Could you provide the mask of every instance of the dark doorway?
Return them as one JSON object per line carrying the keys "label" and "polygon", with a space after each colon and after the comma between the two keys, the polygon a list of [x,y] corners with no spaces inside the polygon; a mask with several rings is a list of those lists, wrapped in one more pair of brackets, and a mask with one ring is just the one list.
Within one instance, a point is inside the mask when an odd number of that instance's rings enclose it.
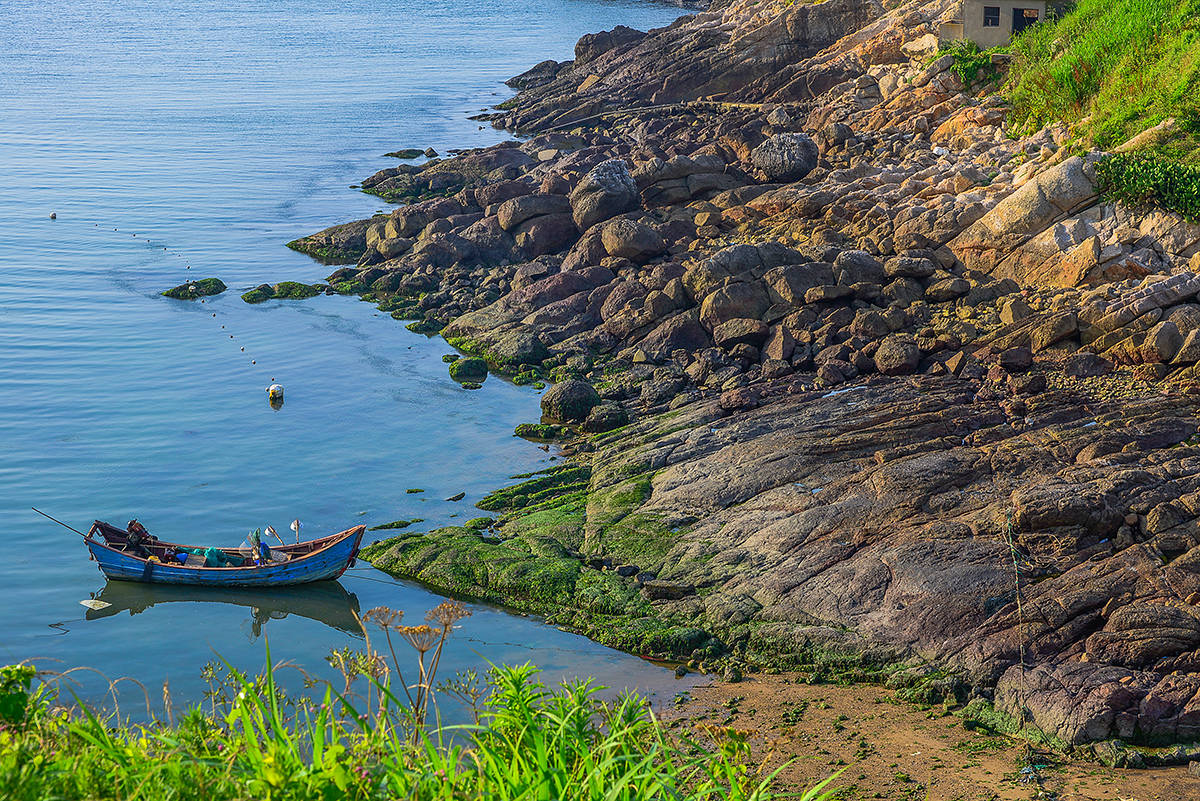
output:
{"label": "dark doorway", "polygon": [[1013,10],[1013,21],[1012,32],[1014,36],[1020,33],[1027,28],[1035,24],[1039,21],[1039,11],[1036,9],[1025,9],[1017,8]]}

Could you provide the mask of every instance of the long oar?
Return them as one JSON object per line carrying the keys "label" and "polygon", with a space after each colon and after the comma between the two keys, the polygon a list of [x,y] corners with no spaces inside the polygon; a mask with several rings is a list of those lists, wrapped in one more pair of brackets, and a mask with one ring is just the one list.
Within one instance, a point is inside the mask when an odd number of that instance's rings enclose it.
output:
{"label": "long oar", "polygon": [[74,532],[82,537],[87,538],[87,535],[51,516],[43,512],[35,507],[31,507],[33,511]]}

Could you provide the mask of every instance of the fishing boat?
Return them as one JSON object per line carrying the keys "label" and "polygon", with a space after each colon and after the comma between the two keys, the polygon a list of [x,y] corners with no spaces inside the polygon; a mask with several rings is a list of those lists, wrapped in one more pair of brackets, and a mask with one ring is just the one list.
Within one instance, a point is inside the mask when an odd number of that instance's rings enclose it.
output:
{"label": "fishing boat", "polygon": [[[213,587],[277,587],[336,579],[354,563],[365,529],[362,525],[322,538],[295,544],[269,547],[269,558],[255,563],[252,548],[210,548],[184,545],[157,540],[132,544],[127,530],[96,520],[84,538],[91,555],[107,579],[151,583],[197,585]],[[199,554],[215,552],[219,560],[241,566],[208,566],[213,560]]]}

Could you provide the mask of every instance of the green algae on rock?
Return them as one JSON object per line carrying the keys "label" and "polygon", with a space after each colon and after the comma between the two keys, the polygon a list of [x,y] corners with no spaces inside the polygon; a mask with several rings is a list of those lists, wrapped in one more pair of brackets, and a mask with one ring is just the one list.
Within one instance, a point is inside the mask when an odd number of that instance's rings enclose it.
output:
{"label": "green algae on rock", "polygon": [[402,519],[383,524],[377,525],[369,528],[370,531],[398,529],[403,529],[420,522],[424,522],[423,518],[415,518],[413,519]]}
{"label": "green algae on rock", "polygon": [[284,281],[274,285],[262,284],[248,291],[241,296],[243,301],[250,304],[256,304],[275,299],[306,299],[322,294],[323,287],[319,285],[311,285],[290,281]]}
{"label": "green algae on rock", "polygon": [[461,383],[481,383],[487,378],[488,372],[487,364],[483,359],[476,357],[467,357],[450,362],[448,370],[452,379]]}
{"label": "green algae on rock", "polygon": [[527,439],[546,440],[556,439],[564,435],[565,430],[560,426],[551,424],[531,423],[523,423],[516,426],[513,435]]}
{"label": "green algae on rock", "polygon": [[166,297],[183,300],[192,300],[220,294],[228,288],[219,278],[206,278],[195,281],[190,281],[160,293]]}
{"label": "green algae on rock", "polygon": [[332,226],[316,233],[288,242],[287,247],[310,256],[325,264],[356,264],[366,251],[366,232],[374,219],[366,219]]}

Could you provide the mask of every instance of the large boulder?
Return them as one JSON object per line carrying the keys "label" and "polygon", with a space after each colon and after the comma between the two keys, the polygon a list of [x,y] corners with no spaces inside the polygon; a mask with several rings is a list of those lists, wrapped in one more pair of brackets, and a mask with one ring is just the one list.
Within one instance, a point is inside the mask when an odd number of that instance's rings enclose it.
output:
{"label": "large boulder", "polygon": [[553,60],[545,60],[526,71],[505,81],[506,85],[519,91],[531,89],[553,81],[563,65]]}
{"label": "large boulder", "polygon": [[605,31],[585,35],[579,39],[575,46],[575,65],[581,65],[595,59],[612,49],[629,45],[638,42],[647,35],[643,32],[623,25],[619,25],[610,31]]}
{"label": "large boulder", "polygon": [[512,370],[524,366],[537,366],[550,356],[549,350],[534,334],[521,331],[513,331],[504,335],[488,350],[488,354],[498,366]]}
{"label": "large boulder", "polygon": [[567,213],[533,217],[520,224],[513,232],[513,241],[521,256],[526,259],[533,259],[545,254],[556,253],[567,249],[577,241],[579,232],[571,215]]}
{"label": "large boulder", "polygon": [[701,305],[700,320],[708,329],[712,330],[725,321],[737,318],[746,318],[759,319],[766,312],[770,304],[768,294],[760,282],[735,282],[719,288],[706,297]]}
{"label": "large boulder", "polygon": [[641,261],[660,254],[666,250],[666,243],[658,232],[642,223],[622,218],[607,222],[602,231],[602,243],[606,251],[610,256],[626,258],[635,261]]}
{"label": "large boulder", "polygon": [[831,284],[835,281],[831,264],[824,262],[808,262],[810,263],[786,265],[772,269],[764,275],[764,280],[770,291],[772,299],[798,306],[805,302],[805,294],[815,287]]}
{"label": "large boulder", "polygon": [[600,163],[582,178],[569,196],[574,220],[581,231],[597,223],[639,208],[641,201],[638,189],[627,163],[620,159],[612,159]]}
{"label": "large boulder", "polygon": [[314,234],[297,239],[286,244],[289,248],[310,255],[326,264],[353,264],[358,262],[367,250],[366,231],[376,220],[366,219],[332,226]]}
{"label": "large boulder", "polygon": [[884,339],[880,344],[875,354],[874,359],[876,368],[882,375],[901,375],[914,373],[919,365],[920,353],[918,346],[911,338],[899,335],[892,335]]}
{"label": "large boulder", "polygon": [[789,182],[801,180],[816,167],[819,159],[819,149],[810,137],[802,133],[782,133],[773,135],[753,150],[750,155],[751,164],[765,174],[771,182]]}
{"label": "large boulder", "polygon": [[548,390],[541,398],[541,408],[544,415],[554,420],[567,421],[580,421],[586,419],[593,408],[601,404],[601,398],[589,382],[579,380],[568,380],[555,385]]}
{"label": "large boulder", "polygon": [[[950,242],[949,247],[967,267],[1026,283],[1034,281],[1040,284],[1073,285],[1081,278],[1076,274],[1056,276],[1038,268],[1067,247],[1072,247],[1077,236],[1068,236],[1067,228],[1047,238],[1039,236],[1063,220],[1095,203],[1098,197],[1094,165],[1077,155],[1032,178]],[[1033,259],[1022,250],[1046,244]],[[1066,243],[1057,242],[1065,236]]]}
{"label": "large boulder", "polygon": [[694,313],[679,314],[667,319],[650,332],[640,344],[641,349],[655,358],[665,358],[679,348],[691,353],[697,352],[712,344],[708,333],[695,318]]}
{"label": "large boulder", "polygon": [[722,323],[715,328],[713,335],[714,343],[722,348],[728,349],[740,344],[745,344],[757,347],[761,346],[768,337],[769,329],[764,323],[757,319],[735,318]]}
{"label": "large boulder", "polygon": [[501,202],[496,210],[499,224],[505,231],[510,231],[527,220],[545,215],[570,213],[571,207],[567,198],[563,195],[543,194],[531,194],[512,198]]}

